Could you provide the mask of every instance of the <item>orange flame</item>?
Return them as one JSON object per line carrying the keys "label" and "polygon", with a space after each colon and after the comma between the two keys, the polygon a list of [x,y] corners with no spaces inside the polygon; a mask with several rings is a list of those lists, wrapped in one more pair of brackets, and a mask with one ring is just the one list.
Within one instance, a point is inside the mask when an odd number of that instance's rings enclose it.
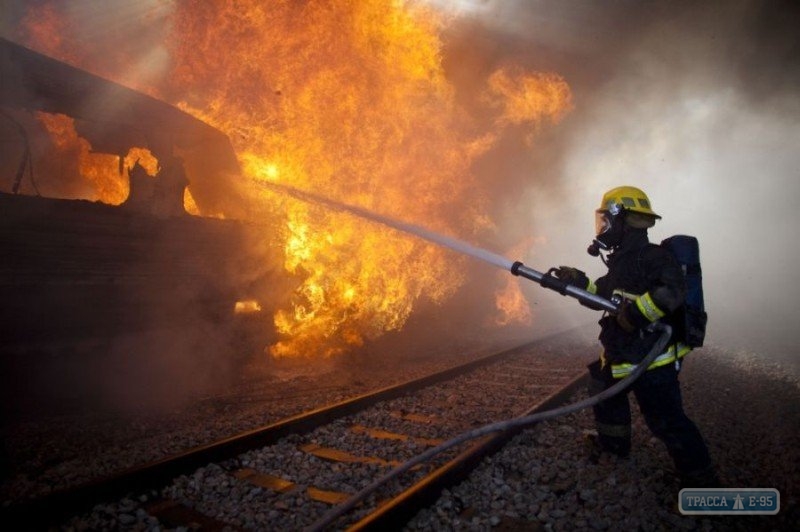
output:
{"label": "orange flame", "polygon": [[[114,205],[120,205],[129,195],[129,182],[119,174],[119,156],[102,153],[92,153],[90,143],[77,135],[73,118],[64,115],[39,112],[36,117],[49,133],[56,149],[64,158],[77,157],[79,178],[85,183],[85,190],[82,197]],[[124,168],[130,168],[138,161],[150,176],[156,175],[158,164],[157,160],[147,149],[132,147],[124,158],[123,163]]]}
{"label": "orange flame", "polygon": [[494,325],[505,326],[512,324],[529,325],[532,321],[532,316],[529,304],[522,293],[518,282],[514,279],[505,275],[502,280],[503,284],[502,288],[495,293],[495,304],[498,311],[493,321]]}
{"label": "orange flame", "polygon": [[[432,9],[419,2],[372,0],[322,0],[307,2],[245,0],[234,2],[175,1],[172,27],[166,40],[174,67],[160,92],[176,105],[229,134],[245,175],[255,184],[261,181],[278,182],[467,239],[481,239],[495,227],[489,213],[490,197],[472,171],[472,163],[489,152],[506,126],[558,121],[571,106],[568,86],[560,77],[505,68],[488,79],[487,99],[500,114],[488,125],[459,105],[443,69],[441,31],[447,22]],[[252,196],[267,205],[279,205],[284,211],[274,225],[284,245],[285,269],[301,281],[291,301],[275,312],[274,321],[283,338],[269,349],[274,356],[333,355],[402,327],[421,299],[442,303],[466,282],[458,258],[450,252],[362,220],[283,197],[253,185]]]}
{"label": "orange flame", "polygon": [[[521,289],[521,285],[514,277],[503,275],[500,288],[494,293],[495,305],[498,311],[491,319],[491,324],[502,327],[510,325],[528,325],[532,323],[532,314],[530,306]],[[515,257],[526,256],[535,243],[539,243],[540,239],[528,237],[511,249],[506,255]]]}
{"label": "orange flame", "polygon": [[553,73],[525,72],[518,68],[511,68],[507,67],[498,70],[491,75],[488,81],[490,97],[494,99],[496,105],[502,107],[502,113],[498,120],[502,123],[516,124],[527,123],[538,124],[547,119],[554,123],[558,122],[572,107],[571,92],[567,83],[559,76]]}

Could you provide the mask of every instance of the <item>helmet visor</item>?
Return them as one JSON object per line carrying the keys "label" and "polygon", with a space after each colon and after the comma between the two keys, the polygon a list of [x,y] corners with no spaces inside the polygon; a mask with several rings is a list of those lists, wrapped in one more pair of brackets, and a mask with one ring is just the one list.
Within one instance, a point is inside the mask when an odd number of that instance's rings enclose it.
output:
{"label": "helmet visor", "polygon": [[611,227],[611,214],[607,211],[603,211],[599,210],[595,212],[595,227],[596,235],[598,236],[608,231]]}

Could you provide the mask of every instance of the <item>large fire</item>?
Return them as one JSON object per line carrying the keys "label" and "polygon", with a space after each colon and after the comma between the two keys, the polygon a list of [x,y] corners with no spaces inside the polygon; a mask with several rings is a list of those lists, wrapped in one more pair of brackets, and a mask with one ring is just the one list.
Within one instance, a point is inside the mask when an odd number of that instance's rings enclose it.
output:
{"label": "large fire", "polygon": [[[150,70],[138,86],[130,67],[123,78],[128,85],[157,95],[229,134],[244,174],[252,183],[252,196],[282,214],[271,222],[285,249],[285,270],[300,280],[293,298],[272,317],[283,339],[270,347],[273,356],[334,355],[403,326],[419,301],[445,302],[465,281],[453,253],[354,217],[278,195],[256,185],[263,181],[285,184],[469,240],[481,241],[493,230],[487,184],[474,174],[473,163],[490,153],[505,127],[526,125],[532,133],[544,122],[557,122],[571,107],[569,87],[560,76],[511,67],[498,70],[486,82],[481,112],[460,107],[442,66],[443,32],[449,21],[422,2],[377,0],[260,1],[214,2],[179,0],[171,4],[165,41],[171,67],[157,79]],[[33,9],[25,20],[27,45],[122,83],[119,62],[93,62],[98,53],[73,25],[59,18],[58,2]],[[501,322],[530,318],[528,309],[513,287],[504,287],[508,293],[498,298]],[[96,180],[96,194],[105,202],[120,203],[121,193]],[[126,65],[142,64],[131,56]],[[494,118],[486,122],[487,108]]]}

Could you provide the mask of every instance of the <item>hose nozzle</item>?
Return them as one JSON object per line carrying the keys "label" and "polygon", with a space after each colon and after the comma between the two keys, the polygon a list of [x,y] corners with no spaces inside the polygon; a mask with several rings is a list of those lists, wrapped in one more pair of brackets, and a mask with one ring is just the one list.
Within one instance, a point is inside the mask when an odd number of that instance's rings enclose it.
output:
{"label": "hose nozzle", "polygon": [[540,284],[543,288],[547,288],[572,297],[576,298],[588,307],[597,310],[604,310],[609,312],[616,313],[618,305],[606,299],[585,290],[569,284],[558,278],[554,274],[555,268],[550,269],[547,273],[542,273],[524,265],[521,261],[516,261],[511,266],[510,271],[513,275],[523,277]]}

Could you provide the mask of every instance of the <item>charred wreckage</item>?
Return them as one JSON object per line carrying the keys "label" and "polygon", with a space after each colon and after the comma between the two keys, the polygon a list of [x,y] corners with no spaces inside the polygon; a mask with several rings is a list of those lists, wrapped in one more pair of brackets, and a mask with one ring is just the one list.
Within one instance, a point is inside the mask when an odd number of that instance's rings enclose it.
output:
{"label": "charred wreckage", "polygon": [[[0,170],[0,301],[0,348],[5,349],[115,335],[170,323],[179,324],[199,318],[223,320],[234,314],[235,303],[252,295],[265,280],[264,275],[252,274],[254,261],[265,264],[264,245],[258,255],[248,250],[249,224],[226,219],[189,215],[184,209],[184,189],[190,184],[193,199],[205,212],[227,212],[240,203],[230,182],[238,173],[238,164],[228,137],[217,129],[164,102],[0,38],[0,148],[3,154]],[[119,206],[83,199],[44,197],[39,193],[26,123],[32,123],[34,112],[71,116],[79,136],[90,143],[92,152],[118,155],[120,179],[124,179],[123,156],[132,147],[146,148],[158,160],[160,169],[156,177],[147,176],[138,164],[129,169],[130,194]]]}

